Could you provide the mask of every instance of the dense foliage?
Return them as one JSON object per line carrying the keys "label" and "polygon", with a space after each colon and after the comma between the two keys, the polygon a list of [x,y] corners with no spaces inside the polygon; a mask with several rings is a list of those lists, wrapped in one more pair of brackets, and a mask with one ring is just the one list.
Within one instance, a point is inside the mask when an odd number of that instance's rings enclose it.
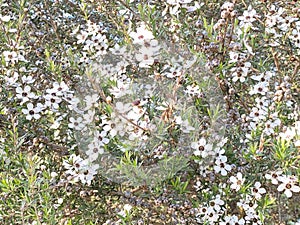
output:
{"label": "dense foliage", "polygon": [[1,224],[293,224],[300,224],[300,169],[299,165],[300,137],[300,18],[300,4],[295,1],[223,1],[169,0],[165,1],[127,0],[106,1],[88,0],[0,0],[0,55],[0,216]]}

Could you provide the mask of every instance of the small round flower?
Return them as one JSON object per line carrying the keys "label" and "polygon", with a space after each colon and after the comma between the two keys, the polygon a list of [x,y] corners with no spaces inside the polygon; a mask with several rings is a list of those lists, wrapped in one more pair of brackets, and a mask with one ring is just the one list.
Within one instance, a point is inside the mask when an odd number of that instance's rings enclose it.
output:
{"label": "small round flower", "polygon": [[278,180],[279,176],[284,172],[282,171],[276,171],[274,172],[273,172],[269,174],[267,174],[265,175],[266,179],[271,180],[271,183],[275,185],[279,184],[278,183]]}
{"label": "small round flower", "polygon": [[27,105],[27,109],[22,109],[22,112],[26,115],[26,119],[28,120],[32,120],[34,117],[34,119],[38,119],[42,116],[40,114],[44,107],[41,103],[38,103],[35,108],[32,103],[28,103]]}
{"label": "small round flower", "polygon": [[284,192],[284,193],[288,198],[292,197],[292,193],[295,192],[300,192],[300,187],[296,185],[297,179],[293,176],[289,176],[283,175],[278,178],[278,179],[281,183],[282,182],[278,187],[277,190],[280,192]]}
{"label": "small round flower", "polygon": [[227,162],[227,157],[223,155],[222,155],[220,156],[216,159],[214,169],[216,173],[221,173],[222,176],[226,176],[227,175],[227,171],[231,171],[231,166],[225,162]]}
{"label": "small round flower", "polygon": [[253,87],[252,88],[249,93],[251,95],[258,94],[262,95],[266,95],[266,94],[269,90],[268,85],[269,87],[269,83],[267,82],[260,82]]}
{"label": "small round flower", "polygon": [[5,60],[7,66],[10,63],[14,64],[19,61],[18,54],[14,51],[3,51],[4,60]]}
{"label": "small round flower", "polygon": [[132,32],[129,34],[130,36],[133,40],[133,44],[140,44],[146,40],[150,40],[155,38],[154,37],[151,31],[147,30],[145,24],[141,24],[141,26],[136,29],[136,32]]}
{"label": "small round flower", "polygon": [[36,95],[32,92],[31,91],[31,87],[27,85],[24,88],[20,87],[20,86],[16,88],[16,94],[17,92],[16,96],[17,98],[22,100],[21,105],[30,100],[31,99],[37,98],[36,97]]}
{"label": "small round flower", "polygon": [[261,195],[266,193],[266,189],[261,187],[261,183],[259,182],[255,182],[254,187],[251,189],[252,193],[256,199],[259,199],[263,196]]}
{"label": "small round flower", "polygon": [[46,106],[53,110],[57,110],[59,107],[59,103],[63,100],[60,97],[54,96],[50,94],[48,94],[44,96],[45,102],[45,106]]}
{"label": "small round flower", "polygon": [[72,117],[68,120],[70,120],[70,123],[68,125],[69,128],[77,130],[82,130],[85,126],[83,122],[83,118],[81,117],[79,117],[76,119]]}
{"label": "small round flower", "polygon": [[207,157],[208,155],[212,153],[212,148],[213,148],[212,144],[208,144],[204,138],[202,138],[197,142],[193,142],[192,141],[191,146],[194,150],[195,148],[194,155],[199,156],[201,156],[203,158]]}
{"label": "small round flower", "polygon": [[251,5],[250,7],[249,5],[248,10],[247,10],[243,12],[243,16],[240,16],[237,18],[241,21],[240,22],[239,26],[244,28],[247,29],[253,27],[252,23],[256,21],[256,17],[258,17],[258,15],[256,15],[256,10],[254,9],[252,9]]}
{"label": "small round flower", "polygon": [[245,180],[240,172],[239,172],[235,175],[237,176],[231,176],[230,178],[230,182],[232,183],[230,187],[232,189],[236,191],[239,191]]}
{"label": "small round flower", "polygon": [[258,107],[253,107],[251,112],[249,116],[252,120],[252,121],[257,122],[264,120],[265,120],[267,113],[267,112],[262,109],[256,108]]}
{"label": "small round flower", "polygon": [[214,208],[216,211],[216,212],[220,212],[221,211],[221,207],[224,205],[224,201],[222,200],[220,195],[216,195],[215,199],[211,200],[209,204],[210,204],[210,206]]}
{"label": "small round flower", "polygon": [[86,106],[85,110],[88,110],[92,108],[93,107],[98,107],[98,102],[97,104],[99,97],[99,95],[97,94],[92,94],[94,95],[89,95],[85,96],[85,99],[84,100],[86,104]]}
{"label": "small round flower", "polygon": [[91,162],[95,161],[98,157],[99,155],[104,153],[103,145],[105,145],[102,142],[95,138],[88,146],[88,151],[86,151],[86,154]]}
{"label": "small round flower", "polygon": [[85,184],[90,185],[92,180],[93,180],[95,174],[96,176],[97,172],[97,169],[98,171],[99,165],[97,164],[93,164],[87,159],[80,162],[81,165],[81,169],[79,174],[78,175],[79,180],[80,178],[81,183]]}

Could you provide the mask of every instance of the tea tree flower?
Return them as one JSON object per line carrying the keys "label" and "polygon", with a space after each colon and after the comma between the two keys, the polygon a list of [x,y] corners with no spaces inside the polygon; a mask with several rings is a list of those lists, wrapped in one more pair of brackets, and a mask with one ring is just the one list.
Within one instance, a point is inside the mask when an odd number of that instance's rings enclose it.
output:
{"label": "tea tree flower", "polygon": [[194,150],[195,148],[194,155],[199,156],[203,157],[201,158],[206,158],[208,155],[212,153],[213,146],[212,145],[212,144],[207,143],[205,139],[203,138],[202,138],[197,142],[193,142],[192,141],[191,146]]}
{"label": "tea tree flower", "polygon": [[235,175],[237,176],[232,176],[230,177],[230,181],[232,184],[231,183],[230,188],[236,191],[239,191],[245,180],[240,172],[239,172]]}
{"label": "tea tree flower", "polygon": [[68,120],[70,120],[70,123],[68,125],[69,128],[77,130],[82,130],[85,126],[83,122],[83,118],[81,117],[76,118],[76,119],[73,117],[72,117]]}
{"label": "tea tree flower", "polygon": [[73,175],[78,171],[80,167],[80,163],[83,159],[78,155],[72,154],[68,159],[63,161],[63,165],[65,169],[67,169],[66,173],[68,174]]}
{"label": "tea tree flower", "polygon": [[17,52],[13,51],[5,51],[1,54],[3,54],[5,62],[6,62],[6,66],[10,65],[9,64],[9,63],[16,64],[14,63],[18,62],[19,58]]}
{"label": "tea tree flower", "polygon": [[241,21],[240,22],[239,26],[245,29],[246,31],[249,28],[256,28],[254,27],[253,27],[252,23],[256,21],[256,17],[258,17],[257,13],[256,15],[256,10],[251,8],[253,7],[249,5],[248,10],[244,11],[242,16],[240,16],[237,18]]}
{"label": "tea tree flower", "polygon": [[261,183],[259,182],[255,182],[254,187],[251,189],[252,193],[256,199],[259,199],[263,196],[261,195],[266,193],[266,189],[261,187]]}
{"label": "tea tree flower", "polygon": [[277,189],[279,192],[283,192],[288,198],[292,197],[292,193],[295,192],[300,192],[300,188],[297,184],[296,186],[297,179],[295,177],[291,176],[281,175],[283,176],[278,177],[278,179],[281,183],[282,182],[278,187]]}
{"label": "tea tree flower", "polygon": [[81,160],[82,167],[80,173],[79,172],[78,176],[80,180],[83,184],[91,185],[91,183],[94,177],[97,173],[99,166],[98,164],[93,164],[87,159],[82,161]]}
{"label": "tea tree flower", "polygon": [[44,108],[44,107],[41,103],[37,103],[36,107],[33,107],[35,106],[31,103],[28,103],[26,109],[22,109],[22,112],[26,115],[26,119],[28,120],[32,120],[33,118],[37,120],[37,119],[41,118],[41,115],[40,114]]}
{"label": "tea tree flower", "polygon": [[251,95],[258,94],[262,95],[266,95],[266,94],[269,90],[268,86],[270,85],[266,82],[260,82],[254,86],[249,93]]}
{"label": "tea tree flower", "polygon": [[144,41],[154,39],[152,32],[147,29],[145,24],[141,24],[136,30],[136,32],[133,31],[129,33],[130,36],[133,40],[133,44],[142,44]]}
{"label": "tea tree flower", "polygon": [[45,102],[45,106],[49,107],[50,109],[57,110],[59,107],[59,103],[63,100],[59,97],[57,97],[50,94],[48,94],[44,96]]}
{"label": "tea tree flower", "polygon": [[28,76],[23,75],[21,79],[24,84],[30,84],[34,83],[35,79],[31,76],[30,75]]}
{"label": "tea tree flower", "polygon": [[255,98],[255,100],[257,108],[264,110],[262,111],[267,111],[268,107],[270,104],[270,99],[269,99],[265,96],[261,96],[263,97],[259,97]]}
{"label": "tea tree flower", "polygon": [[88,151],[86,151],[86,154],[91,162],[95,161],[98,157],[99,155],[104,153],[103,144],[102,142],[96,140],[92,140],[94,141],[92,142],[88,145]]}
{"label": "tea tree flower", "polygon": [[246,78],[250,71],[251,65],[251,63],[247,62],[246,62],[242,64],[243,65],[239,67],[235,67],[230,70],[233,71],[232,78],[233,76],[232,81],[235,82],[239,80],[241,83],[245,82]]}
{"label": "tea tree flower", "polygon": [[115,113],[112,113],[111,116],[112,119],[110,119],[105,115],[101,116],[102,121],[101,125],[103,126],[103,130],[109,133],[111,137],[115,137],[118,133],[120,136],[124,136],[126,131],[125,128],[126,124],[124,120],[124,119],[119,118]]}
{"label": "tea tree flower", "polygon": [[23,88],[21,87],[17,87],[16,90],[16,97],[22,100],[21,105],[30,100],[31,99],[37,98],[36,97],[36,95],[32,92],[31,91],[31,87],[27,85]]}
{"label": "tea tree flower", "polygon": [[79,32],[81,33],[79,34],[75,37],[79,40],[77,40],[77,44],[83,44],[86,40],[89,34],[87,34],[89,33],[83,30]]}
{"label": "tea tree flower", "polygon": [[209,205],[215,209],[217,211],[215,212],[220,212],[222,208],[222,207],[225,203],[221,198],[221,196],[220,195],[216,195],[216,197],[212,200],[210,201]]}
{"label": "tea tree flower", "polygon": [[99,95],[97,94],[92,94],[94,95],[89,95],[85,96],[85,99],[84,100],[86,104],[86,106],[85,110],[88,110],[92,108],[93,107],[98,107],[98,102],[97,104],[99,97]]}
{"label": "tea tree flower", "polygon": [[133,92],[130,89],[130,84],[125,82],[119,81],[118,79],[117,84],[117,85],[109,89],[110,93],[116,98],[120,98],[126,95],[127,94],[129,94]]}
{"label": "tea tree flower", "polygon": [[214,169],[216,173],[221,173],[222,176],[226,176],[227,175],[227,171],[231,171],[231,166],[225,162],[227,162],[227,157],[223,155],[221,155],[216,159]]}
{"label": "tea tree flower", "polygon": [[188,85],[186,88],[186,90],[184,90],[185,93],[192,97],[196,97],[200,96],[201,92],[198,85]]}
{"label": "tea tree flower", "polygon": [[261,109],[254,107],[253,107],[251,112],[249,116],[253,121],[258,122],[264,120],[266,118],[267,112]]}
{"label": "tea tree flower", "polygon": [[271,183],[277,185],[279,180],[278,181],[279,176],[284,172],[280,170],[278,171],[277,171],[270,173],[265,174],[266,179],[271,180]]}

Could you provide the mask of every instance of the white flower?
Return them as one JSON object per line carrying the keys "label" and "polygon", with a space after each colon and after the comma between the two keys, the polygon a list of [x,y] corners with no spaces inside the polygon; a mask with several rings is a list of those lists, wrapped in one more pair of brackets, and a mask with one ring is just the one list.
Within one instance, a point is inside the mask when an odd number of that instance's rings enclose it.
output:
{"label": "white flower", "polygon": [[97,169],[98,171],[99,165],[97,164],[93,164],[87,159],[80,162],[81,166],[81,170],[78,176],[81,182],[84,184],[90,185],[92,180],[93,180],[95,174],[96,176],[97,172]]}
{"label": "white flower", "polygon": [[40,114],[44,107],[41,103],[37,103],[36,107],[34,107],[32,103],[28,103],[27,105],[27,109],[22,109],[22,112],[26,115],[26,119],[28,120],[32,120],[32,118],[37,119],[38,119],[42,116]]}
{"label": "white flower", "polygon": [[266,193],[266,189],[261,187],[261,183],[259,182],[255,182],[254,187],[252,189],[252,193],[256,199],[259,199],[263,196],[261,195]]}
{"label": "white flower", "polygon": [[125,96],[126,94],[130,94],[132,93],[130,89],[130,85],[129,83],[125,83],[121,81],[118,80],[117,83],[116,87],[113,87],[109,89],[110,93],[113,95],[114,95],[115,98],[119,98]]}
{"label": "white flower", "polygon": [[85,112],[82,116],[84,120],[83,122],[84,124],[88,124],[92,122],[93,122],[95,114],[95,110],[93,109],[89,109],[89,110]]}
{"label": "white flower", "polygon": [[84,184],[90,185],[92,180],[93,180],[94,175],[97,174],[97,170],[100,166],[96,164],[92,164],[88,159],[83,159],[78,155],[72,154],[68,160],[63,160],[63,165],[66,170],[66,174],[70,175],[67,180],[71,180],[75,182],[78,182],[79,180]]}
{"label": "white flower", "polygon": [[77,44],[81,44],[85,42],[89,34],[85,31],[81,31],[80,34],[79,34],[75,37],[78,39]]}
{"label": "white flower", "polygon": [[239,172],[235,175],[237,176],[231,176],[230,178],[230,182],[232,183],[230,187],[232,189],[237,191],[240,190],[240,189],[243,184],[245,180],[240,172]]}
{"label": "white flower", "polygon": [[128,111],[127,118],[129,119],[137,122],[144,114],[146,111],[147,110],[139,106],[135,106],[135,104],[129,112]]}
{"label": "white flower", "polygon": [[275,171],[277,172],[273,172],[269,174],[267,174],[265,175],[266,179],[271,180],[271,183],[276,185],[277,183],[278,185],[278,177],[284,172],[282,171]]}
{"label": "white flower", "polygon": [[251,112],[249,116],[252,120],[252,121],[257,122],[264,120],[265,120],[267,113],[267,112],[263,110],[256,107],[253,107]]}
{"label": "white flower", "polygon": [[281,182],[283,182],[278,186],[277,190],[280,192],[282,192],[283,191],[285,195],[289,198],[292,197],[292,193],[295,192],[300,192],[300,187],[296,185],[297,179],[293,176],[289,176],[283,175],[277,178]]}
{"label": "white flower", "polygon": [[85,110],[88,110],[92,108],[93,107],[97,107],[98,105],[97,100],[98,102],[99,96],[98,94],[92,94],[94,95],[89,95],[85,96],[85,99],[84,100],[86,104]]}
{"label": "white flower", "polygon": [[124,104],[121,102],[117,102],[115,106],[116,109],[120,114],[124,114],[131,110],[131,104],[129,103]]}
{"label": "white flower", "polygon": [[61,98],[54,96],[50,94],[48,94],[44,96],[45,102],[45,106],[50,107],[48,108],[53,109],[55,110],[59,108],[59,103],[62,101]]}
{"label": "white flower", "polygon": [[115,137],[118,133],[120,136],[124,136],[125,135],[125,131],[124,120],[122,120],[113,113],[111,115],[112,120],[108,119],[107,116],[103,116],[101,117],[102,121],[103,129],[104,131],[109,132],[109,133],[111,137]]}
{"label": "white flower", "polygon": [[199,86],[195,85],[189,85],[185,88],[187,89],[183,91],[190,96],[195,97],[199,97],[201,93],[200,88],[199,90]]}
{"label": "white flower", "polygon": [[227,175],[227,171],[231,171],[231,166],[225,162],[227,162],[227,157],[223,155],[220,156],[216,159],[214,169],[216,173],[220,173],[220,171],[222,176],[226,176]]}
{"label": "white flower", "polygon": [[23,75],[22,78],[21,77],[23,83],[30,84],[34,83],[35,79],[31,76],[27,76]]}
{"label": "white flower", "polygon": [[72,129],[74,128],[76,130],[82,130],[85,126],[83,122],[83,118],[81,117],[79,117],[76,119],[72,117],[68,120],[70,120],[70,124],[69,122],[68,127]]}
{"label": "white flower", "polygon": [[229,52],[229,56],[230,58],[229,63],[235,63],[240,61],[241,59],[241,53],[231,51]]}
{"label": "white flower", "polygon": [[244,27],[246,29],[250,28],[254,25],[251,24],[256,21],[256,17],[258,17],[258,15],[256,15],[256,10],[254,9],[252,9],[251,5],[250,7],[249,5],[248,10],[247,10],[243,12],[243,16],[239,16],[238,18],[240,21],[239,27],[240,25],[240,27]]}
{"label": "white flower", "polygon": [[56,96],[64,96],[65,92],[69,91],[69,87],[67,85],[63,80],[61,83],[55,82],[53,84],[53,92],[57,93],[56,94]]}
{"label": "white flower", "polygon": [[149,66],[153,65],[154,61],[154,58],[153,58],[155,51],[154,53],[152,49],[149,48],[143,47],[139,50],[139,52],[135,54],[136,59],[139,63],[139,67],[144,68],[149,68]]}
{"label": "white flower", "polygon": [[86,154],[91,162],[95,161],[98,157],[99,155],[104,153],[104,149],[102,148],[103,144],[102,142],[96,140],[92,140],[94,141],[92,142],[88,145],[88,151],[86,151]]}
{"label": "white flower", "polygon": [[173,78],[181,76],[182,74],[183,73],[181,68],[173,67],[172,67],[168,69],[168,71],[162,73],[162,75],[167,77],[169,78]]}
{"label": "white flower", "polygon": [[8,15],[2,16],[0,14],[0,19],[4,22],[9,22],[11,18],[12,17]]}
{"label": "white flower", "polygon": [[136,29],[136,32],[130,32],[129,34],[130,36],[133,40],[133,44],[142,44],[145,40],[149,40],[154,39],[154,37],[152,33],[152,32],[147,29],[146,28],[145,24],[141,24],[141,26]]}
{"label": "white flower", "polygon": [[64,168],[68,171],[66,171],[67,174],[74,175],[80,170],[80,166],[83,159],[78,155],[73,154],[68,158],[70,159],[64,160],[63,159],[63,164]]}
{"label": "white flower", "polygon": [[31,87],[27,85],[23,88],[19,87],[16,88],[16,97],[22,100],[21,105],[30,100],[31,99],[37,98],[35,94],[31,92]]}
{"label": "white flower", "polygon": [[230,216],[225,216],[224,221],[220,222],[220,225],[242,225],[246,223],[244,219],[243,218],[239,219],[238,216],[234,215]]}
{"label": "white flower", "polygon": [[235,68],[235,67],[230,70],[233,71],[234,71],[232,75],[233,79],[232,77],[233,82],[235,82],[239,80],[239,81],[243,83],[244,82],[245,82],[247,76],[250,71],[251,65],[251,63],[249,62],[245,62],[241,67]]}
{"label": "white flower", "polygon": [[265,95],[268,91],[269,90],[268,86],[269,86],[268,82],[260,82],[253,87],[252,88],[249,93],[251,95],[258,94]]}
{"label": "white flower", "polygon": [[210,204],[210,206],[214,208],[217,212],[220,212],[221,208],[224,204],[225,202],[222,200],[220,195],[216,195],[215,198],[216,199],[211,200],[209,204]]}
{"label": "white flower", "polygon": [[6,66],[7,65],[10,63],[15,64],[17,61],[18,63],[19,58],[17,53],[14,51],[5,51],[1,54],[3,54],[5,62],[6,62]]}
{"label": "white flower", "polygon": [[94,132],[94,137],[99,140],[102,144],[100,145],[102,146],[109,143],[110,140],[107,138],[107,132],[103,131],[99,132],[98,130]]}
{"label": "white flower", "polygon": [[270,100],[265,96],[261,96],[263,97],[258,97],[255,99],[257,107],[258,108],[263,109],[261,110],[267,111],[268,109],[269,103],[270,105]]}
{"label": "white flower", "polygon": [[193,142],[192,141],[191,146],[194,150],[195,148],[194,155],[199,156],[201,156],[203,158],[207,157],[208,155],[212,153],[212,146],[213,148],[212,144],[207,144],[205,139],[203,138],[202,138],[197,142]]}

